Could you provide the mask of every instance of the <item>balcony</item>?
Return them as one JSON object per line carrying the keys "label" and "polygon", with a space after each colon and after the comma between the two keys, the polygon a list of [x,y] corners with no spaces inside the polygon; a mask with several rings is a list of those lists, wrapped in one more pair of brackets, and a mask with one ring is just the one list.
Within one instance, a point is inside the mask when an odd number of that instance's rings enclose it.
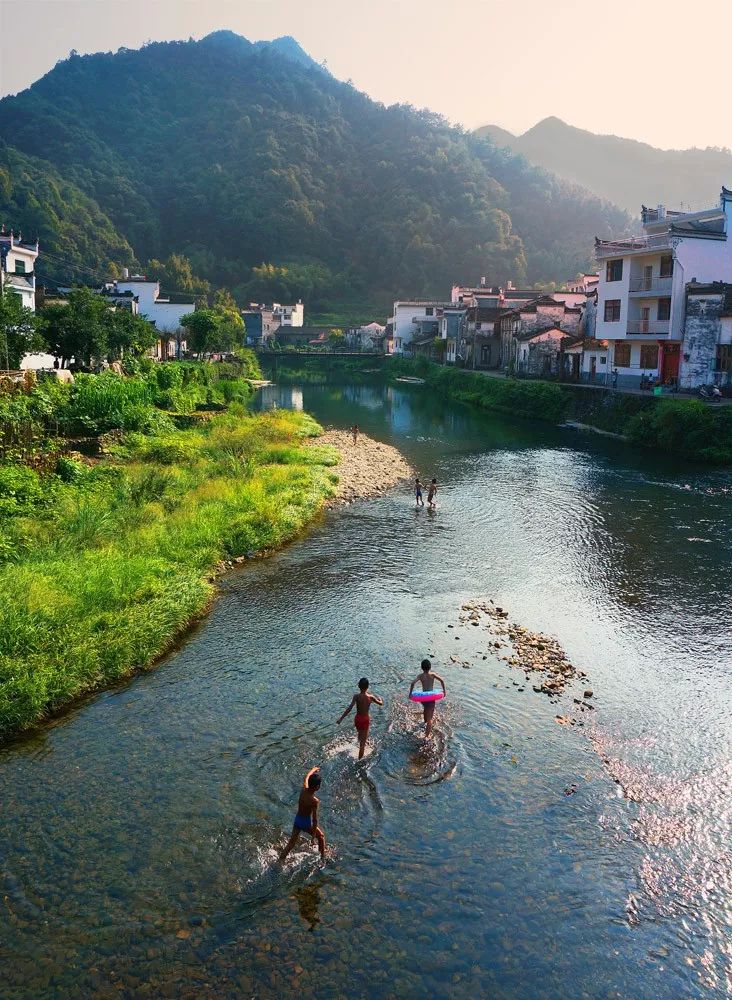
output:
{"label": "balcony", "polygon": [[629,284],[629,291],[631,295],[643,295],[651,297],[664,296],[669,296],[671,293],[673,280],[671,276],[665,277],[655,277],[649,278],[643,277],[635,278],[631,278]]}
{"label": "balcony", "polygon": [[642,336],[657,337],[668,336],[670,332],[670,320],[637,320],[628,322],[626,328],[626,336]]}
{"label": "balcony", "polygon": [[621,257],[632,254],[671,249],[671,237],[670,232],[646,236],[630,237],[626,239],[614,241],[605,241],[596,239],[596,256],[598,260],[613,257]]}

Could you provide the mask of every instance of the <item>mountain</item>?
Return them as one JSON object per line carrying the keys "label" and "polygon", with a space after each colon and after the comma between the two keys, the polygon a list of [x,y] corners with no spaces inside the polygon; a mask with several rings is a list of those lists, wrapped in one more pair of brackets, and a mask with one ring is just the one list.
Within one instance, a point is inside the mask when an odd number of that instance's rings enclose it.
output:
{"label": "mountain", "polygon": [[[0,133],[19,153],[88,198],[122,240],[131,245],[139,262],[181,253],[190,260],[196,275],[232,289],[239,299],[301,295],[316,308],[343,301],[387,302],[395,296],[444,294],[453,280],[562,280],[589,266],[594,234],[625,228],[627,217],[615,207],[547,174],[490,142],[450,126],[437,115],[405,106],[384,107],[322,69],[290,37],[256,45],[231,32],[216,32],[199,41],[148,44],[141,49],[82,56],[73,54],[23,93],[0,100]],[[23,205],[1,201],[0,215],[29,232]]]}
{"label": "mountain", "polygon": [[611,135],[600,135],[571,126],[555,117],[548,117],[517,137],[497,126],[488,125],[476,130],[477,134],[526,157],[529,161],[550,171],[560,177],[584,187],[637,215],[641,205],[654,206],[661,203],[673,208],[701,209],[716,203],[722,185],[732,183],[732,154],[730,150],[710,147],[705,149],[663,150],[638,141]]}
{"label": "mountain", "polygon": [[88,281],[96,273],[100,280],[117,266],[130,264],[134,259],[133,250],[96,203],[71,182],[64,179],[54,167],[46,161],[24,155],[0,140],[0,221],[29,238],[39,237],[43,250],[43,275],[49,282]]}

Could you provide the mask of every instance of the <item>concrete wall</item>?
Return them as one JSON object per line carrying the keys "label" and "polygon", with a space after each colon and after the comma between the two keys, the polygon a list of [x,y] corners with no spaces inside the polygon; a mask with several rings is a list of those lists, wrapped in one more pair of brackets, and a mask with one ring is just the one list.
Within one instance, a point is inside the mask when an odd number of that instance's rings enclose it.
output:
{"label": "concrete wall", "polygon": [[681,388],[696,388],[713,382],[717,345],[720,339],[722,323],[721,316],[723,297],[720,293],[706,295],[689,295],[686,304],[685,331],[680,362],[679,383]]}

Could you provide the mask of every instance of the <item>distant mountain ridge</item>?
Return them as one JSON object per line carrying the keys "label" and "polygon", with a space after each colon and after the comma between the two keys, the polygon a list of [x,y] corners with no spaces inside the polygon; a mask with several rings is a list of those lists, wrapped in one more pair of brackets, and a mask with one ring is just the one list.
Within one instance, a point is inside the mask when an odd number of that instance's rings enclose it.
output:
{"label": "distant mountain ridge", "polygon": [[[625,228],[628,217],[612,205],[527,164],[525,160],[450,125],[437,115],[401,105],[386,108],[328,73],[290,37],[254,43],[229,31],[217,31],[198,41],[151,43],[139,49],[69,57],[21,94],[0,100],[0,133],[8,145],[7,162],[24,163],[25,190],[15,189],[12,168],[0,186],[0,219],[32,236],[42,228],[47,242],[63,218],[64,238],[55,251],[58,259],[64,245],[75,247],[75,277],[84,265],[98,273],[108,262],[163,260],[173,253],[187,256],[196,276],[231,289],[241,301],[300,298],[324,310],[331,301],[385,302],[401,296],[443,295],[453,281],[475,281],[484,274],[492,281],[562,281],[590,265],[594,234]],[[46,198],[27,208],[36,182],[58,195],[58,212]],[[82,207],[83,232],[75,227],[75,212],[61,211],[67,199]],[[48,272],[42,246],[37,269],[43,278]],[[94,238],[95,225],[105,232],[104,240]]]}
{"label": "distant mountain ridge", "polygon": [[702,209],[716,203],[722,184],[732,185],[732,154],[730,150],[711,147],[705,149],[663,150],[639,141],[611,135],[601,135],[571,126],[556,117],[547,117],[518,137],[498,126],[486,125],[476,130],[476,134],[490,138],[495,144],[525,156],[528,161],[619,205],[637,217],[641,204],[649,206],[664,204],[672,208]]}

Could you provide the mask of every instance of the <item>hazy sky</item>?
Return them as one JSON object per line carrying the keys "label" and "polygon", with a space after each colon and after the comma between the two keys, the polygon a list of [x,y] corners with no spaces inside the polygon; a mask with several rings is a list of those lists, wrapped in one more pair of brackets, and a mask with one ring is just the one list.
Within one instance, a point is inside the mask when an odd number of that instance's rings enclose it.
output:
{"label": "hazy sky", "polygon": [[229,28],[253,40],[292,34],[317,61],[326,60],[330,71],[383,103],[407,102],[437,111],[469,127],[492,122],[519,133],[550,114],[583,128],[641,139],[663,147],[732,145],[732,120],[728,114],[729,73],[725,36],[730,0],[613,0],[609,3],[568,0],[85,0],[0,0],[0,95],[23,90],[73,49],[83,53],[141,46],[145,41],[196,38],[218,28]]}

